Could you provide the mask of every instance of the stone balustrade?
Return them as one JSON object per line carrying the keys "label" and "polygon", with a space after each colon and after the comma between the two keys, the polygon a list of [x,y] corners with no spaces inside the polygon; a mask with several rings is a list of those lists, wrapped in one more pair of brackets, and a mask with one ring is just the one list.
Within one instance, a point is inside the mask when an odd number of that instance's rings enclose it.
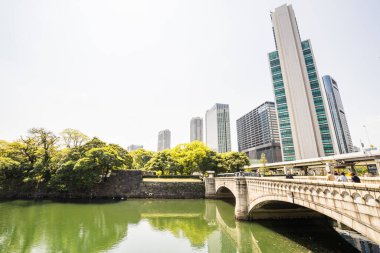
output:
{"label": "stone balustrade", "polygon": [[[380,184],[380,177],[360,177],[360,179],[362,183],[371,184]],[[300,179],[317,180],[326,180],[326,176],[294,176],[295,179]],[[350,178],[347,179],[350,180]],[[282,177],[284,177],[283,175]]]}
{"label": "stone balustrade", "polygon": [[220,196],[225,197],[226,188],[233,194],[236,200],[235,211],[235,216],[237,219],[244,220],[248,219],[250,213],[254,213],[266,204],[273,202],[280,202],[291,203],[314,211],[336,220],[355,230],[377,243],[380,243],[380,184],[357,183],[328,181],[317,178],[307,179],[301,178],[289,179],[274,177],[218,177],[205,180],[206,193],[206,197],[218,198]]}

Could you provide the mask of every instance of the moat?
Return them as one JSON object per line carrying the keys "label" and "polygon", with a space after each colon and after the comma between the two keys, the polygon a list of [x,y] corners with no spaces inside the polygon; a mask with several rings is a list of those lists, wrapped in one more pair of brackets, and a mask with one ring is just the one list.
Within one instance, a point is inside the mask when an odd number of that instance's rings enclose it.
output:
{"label": "moat", "polygon": [[12,201],[0,202],[0,252],[179,252],[320,252],[357,252],[354,248],[335,232],[328,222],[321,220],[248,222],[239,222],[234,219],[234,208],[231,204],[218,200],[133,200],[114,202],[70,203],[46,201],[39,202],[18,200]]}

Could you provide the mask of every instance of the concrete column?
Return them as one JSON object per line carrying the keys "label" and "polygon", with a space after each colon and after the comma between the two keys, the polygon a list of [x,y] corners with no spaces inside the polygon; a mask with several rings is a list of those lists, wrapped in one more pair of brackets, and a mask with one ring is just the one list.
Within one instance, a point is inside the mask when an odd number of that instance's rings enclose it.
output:
{"label": "concrete column", "polygon": [[209,173],[209,177],[204,179],[205,187],[205,198],[215,198],[216,196],[215,180],[214,173]]}
{"label": "concrete column", "polygon": [[235,218],[238,220],[248,220],[248,211],[247,194],[247,186],[245,178],[244,177],[238,178],[240,177],[236,178],[236,193],[235,198],[236,196],[235,214]]}

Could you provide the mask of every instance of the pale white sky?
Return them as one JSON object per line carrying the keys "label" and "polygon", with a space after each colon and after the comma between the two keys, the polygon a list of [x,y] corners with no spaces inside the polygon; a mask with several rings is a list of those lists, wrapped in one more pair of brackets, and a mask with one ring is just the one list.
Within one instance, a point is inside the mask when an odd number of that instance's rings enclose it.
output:
{"label": "pale white sky", "polygon": [[[168,128],[172,133],[172,146],[189,140],[189,126],[191,117],[198,116],[204,117],[205,112],[217,102],[230,104],[233,149],[237,150],[236,129],[236,119],[267,100],[274,101],[267,57],[267,53],[275,49],[269,12],[286,1],[219,0],[162,0],[158,1],[94,0],[81,1],[73,0],[58,1],[48,0],[23,1],[19,0],[0,0],[0,139],[15,140],[33,127],[44,127],[57,133],[66,128],[76,128],[90,136],[97,136],[106,141],[120,144],[125,147],[131,144],[142,144],[145,148],[156,150],[158,131]],[[369,144],[363,126],[367,126],[371,142],[380,146],[380,118],[379,107],[380,85],[380,0],[361,0],[300,0],[286,3],[293,4],[302,39],[311,39],[320,75],[329,74],[338,81],[354,144],[358,146],[360,139]]]}

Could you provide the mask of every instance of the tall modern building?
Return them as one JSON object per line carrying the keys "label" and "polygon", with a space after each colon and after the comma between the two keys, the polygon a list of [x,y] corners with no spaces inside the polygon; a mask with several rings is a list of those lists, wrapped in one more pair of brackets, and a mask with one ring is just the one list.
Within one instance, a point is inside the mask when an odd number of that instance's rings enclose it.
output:
{"label": "tall modern building", "polygon": [[143,147],[142,145],[137,145],[131,144],[133,145],[129,145],[127,148],[127,150],[128,152],[140,149],[144,148]]}
{"label": "tall modern building", "polygon": [[265,154],[267,161],[271,163],[276,162],[282,162],[279,132],[275,104],[274,102],[266,102],[264,103],[248,113],[237,120],[237,128],[238,148],[239,152],[245,152],[251,161],[256,161],[260,160],[263,153]]}
{"label": "tall modern building", "polygon": [[322,78],[327,99],[329,108],[329,112],[330,112],[333,124],[333,128],[335,132],[335,137],[336,135],[338,149],[340,154],[354,152],[353,147],[352,141],[343,106],[338,86],[335,80],[329,75],[322,76]]}
{"label": "tall modern building", "polygon": [[166,149],[170,149],[171,141],[171,134],[170,130],[166,129],[161,131],[160,131],[158,135],[158,146],[157,151],[162,151]]}
{"label": "tall modern building", "polygon": [[231,144],[230,127],[229,108],[229,104],[215,104],[211,109],[207,110],[205,119],[206,139],[206,143],[209,147],[215,151],[223,153],[231,151]]}
{"label": "tall modern building", "polygon": [[195,141],[203,141],[203,119],[199,117],[195,117],[191,119],[190,124],[190,142]]}
{"label": "tall modern building", "polygon": [[325,99],[322,94],[316,66],[310,40],[301,41],[296,19],[293,9],[291,5],[283,5],[275,9],[271,14],[276,50],[268,54],[272,77],[280,131],[282,153],[284,161],[289,161],[317,157],[335,154],[334,149],[336,144],[335,137],[331,131],[331,120],[326,112],[325,103]]}

